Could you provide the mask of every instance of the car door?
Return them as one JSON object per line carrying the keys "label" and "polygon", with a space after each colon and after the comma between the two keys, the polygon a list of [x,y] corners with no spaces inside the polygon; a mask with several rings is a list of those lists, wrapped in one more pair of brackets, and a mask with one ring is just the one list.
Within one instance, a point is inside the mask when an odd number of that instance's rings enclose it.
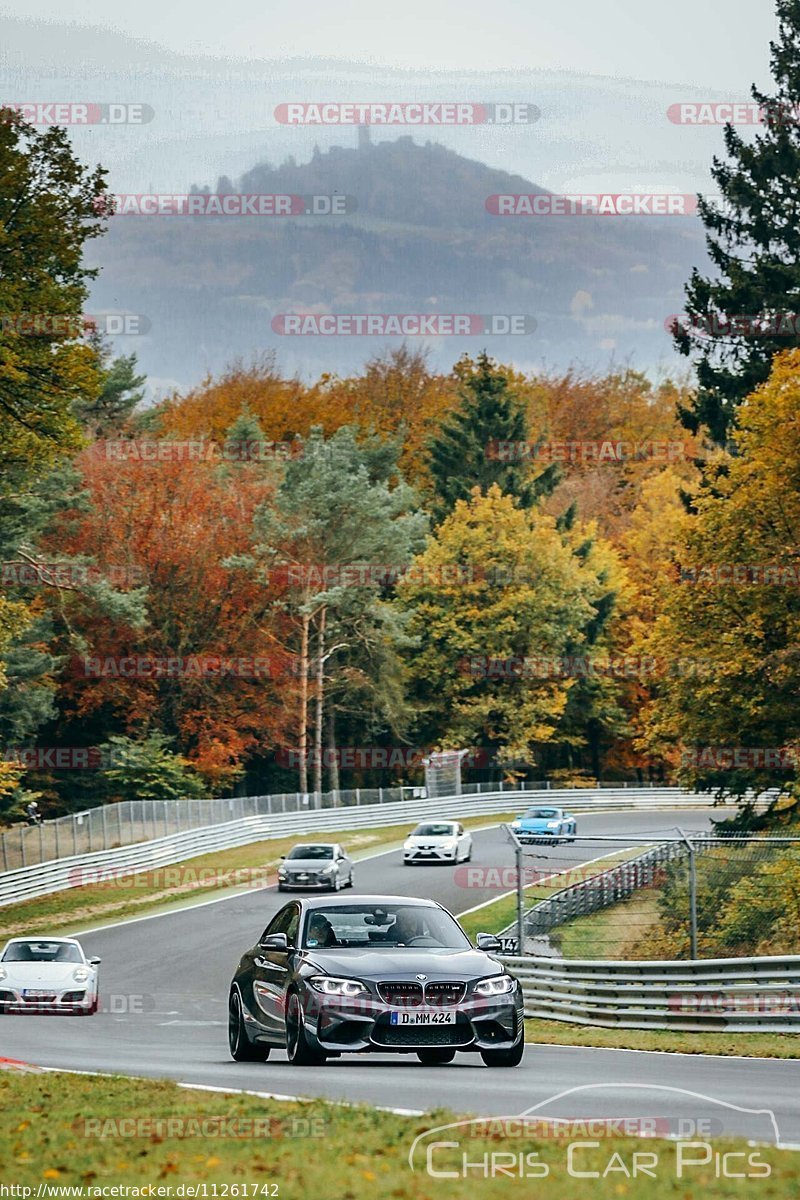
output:
{"label": "car door", "polygon": [[[280,911],[264,932],[254,962],[254,989],[261,1020],[268,1031],[280,1040],[283,1034],[284,1024],[285,995],[290,975],[290,960],[296,947],[300,920],[300,905],[294,901]],[[289,944],[289,952],[266,949],[262,943],[267,934],[285,933]]]}
{"label": "car door", "polygon": [[353,864],[349,857],[340,845],[336,847],[338,867],[338,872],[343,883],[352,881],[353,873]]}
{"label": "car door", "polygon": [[457,826],[457,836],[458,840],[457,859],[465,859],[469,853],[470,837],[463,827],[460,823]]}

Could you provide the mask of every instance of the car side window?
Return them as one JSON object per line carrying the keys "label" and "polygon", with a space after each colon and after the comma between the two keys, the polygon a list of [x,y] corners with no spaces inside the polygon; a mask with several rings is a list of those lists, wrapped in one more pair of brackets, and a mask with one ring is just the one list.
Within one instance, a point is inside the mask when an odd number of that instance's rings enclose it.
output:
{"label": "car side window", "polygon": [[273,918],[264,931],[261,937],[262,943],[268,935],[279,933],[287,933],[287,928],[292,912],[297,906],[290,904],[279,911]]}
{"label": "car side window", "polygon": [[289,945],[293,947],[297,945],[300,915],[299,908],[294,904],[289,911],[287,920],[285,926],[281,931],[286,933]]}

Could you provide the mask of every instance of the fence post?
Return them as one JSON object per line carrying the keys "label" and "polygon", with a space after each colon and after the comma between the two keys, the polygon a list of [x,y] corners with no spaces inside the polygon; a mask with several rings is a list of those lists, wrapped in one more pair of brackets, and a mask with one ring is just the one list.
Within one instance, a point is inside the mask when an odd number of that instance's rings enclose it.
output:
{"label": "fence post", "polygon": [[76,815],[74,812],[72,815],[73,849],[73,854],[77,854],[77,842],[76,819]]}
{"label": "fence post", "polygon": [[360,788],[357,787],[355,790],[356,794],[356,805],[360,805]]}
{"label": "fence post", "polygon": [[107,809],[105,803],[101,809],[103,833],[103,847],[106,851],[109,847],[108,842],[107,813]]}
{"label": "fence post", "polygon": [[39,825],[39,861],[40,863],[44,861],[44,839],[43,834],[44,832],[43,823]]}
{"label": "fence post", "polygon": [[23,867],[27,865],[27,862],[25,850],[24,829],[23,827],[20,827],[20,837],[21,857],[22,865]]}
{"label": "fence post", "polygon": [[688,849],[689,855],[689,906],[690,928],[691,960],[697,960],[697,950],[697,889],[695,848],[692,842],[683,829],[677,828]]}

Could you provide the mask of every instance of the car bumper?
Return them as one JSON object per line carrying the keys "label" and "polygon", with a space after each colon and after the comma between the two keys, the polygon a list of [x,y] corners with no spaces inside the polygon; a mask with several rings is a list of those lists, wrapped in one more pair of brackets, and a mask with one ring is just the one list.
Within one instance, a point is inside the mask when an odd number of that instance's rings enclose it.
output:
{"label": "car bumper", "polygon": [[72,1014],[89,1012],[95,1007],[97,998],[95,993],[79,989],[68,989],[38,997],[24,996],[21,990],[0,987],[0,1012],[10,1015],[29,1015]]}
{"label": "car bumper", "polygon": [[335,886],[336,880],[336,876],[323,879],[307,880],[301,880],[289,878],[285,879],[279,879],[279,884],[283,889],[290,890],[292,889],[305,891],[318,890],[330,890]]}
{"label": "car bumper", "polygon": [[403,857],[405,862],[455,862],[458,854],[457,848],[453,850],[442,850],[438,849],[422,850],[417,848],[410,850],[404,850]]}
{"label": "car bumper", "polygon": [[404,1053],[431,1048],[448,1048],[464,1051],[476,1051],[495,1048],[507,1049],[517,1044],[523,1035],[524,1019],[522,996],[519,987],[516,992],[505,997],[469,1000],[440,1011],[455,1012],[455,1022],[447,1025],[392,1025],[390,1019],[393,1008],[378,1000],[357,1002],[317,996],[306,1006],[306,1034],[321,1049],[329,1053],[363,1052]]}
{"label": "car bumper", "polygon": [[556,840],[564,837],[567,834],[561,830],[545,830],[530,830],[514,831],[519,841],[525,843],[541,843]]}

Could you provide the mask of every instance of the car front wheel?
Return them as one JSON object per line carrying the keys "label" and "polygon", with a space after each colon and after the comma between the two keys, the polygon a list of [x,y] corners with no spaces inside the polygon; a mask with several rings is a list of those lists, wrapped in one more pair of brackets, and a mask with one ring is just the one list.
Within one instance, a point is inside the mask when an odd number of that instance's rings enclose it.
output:
{"label": "car front wheel", "polygon": [[236,1061],[266,1061],[270,1053],[270,1047],[259,1044],[255,1045],[250,1042],[245,1031],[240,997],[236,990],[232,990],[229,999],[228,1037],[231,1056]]}
{"label": "car front wheel", "polygon": [[289,1061],[292,1065],[304,1066],[323,1065],[326,1060],[326,1055],[309,1044],[304,1027],[301,1002],[297,993],[292,993],[288,999],[286,1018],[286,1050]]}

